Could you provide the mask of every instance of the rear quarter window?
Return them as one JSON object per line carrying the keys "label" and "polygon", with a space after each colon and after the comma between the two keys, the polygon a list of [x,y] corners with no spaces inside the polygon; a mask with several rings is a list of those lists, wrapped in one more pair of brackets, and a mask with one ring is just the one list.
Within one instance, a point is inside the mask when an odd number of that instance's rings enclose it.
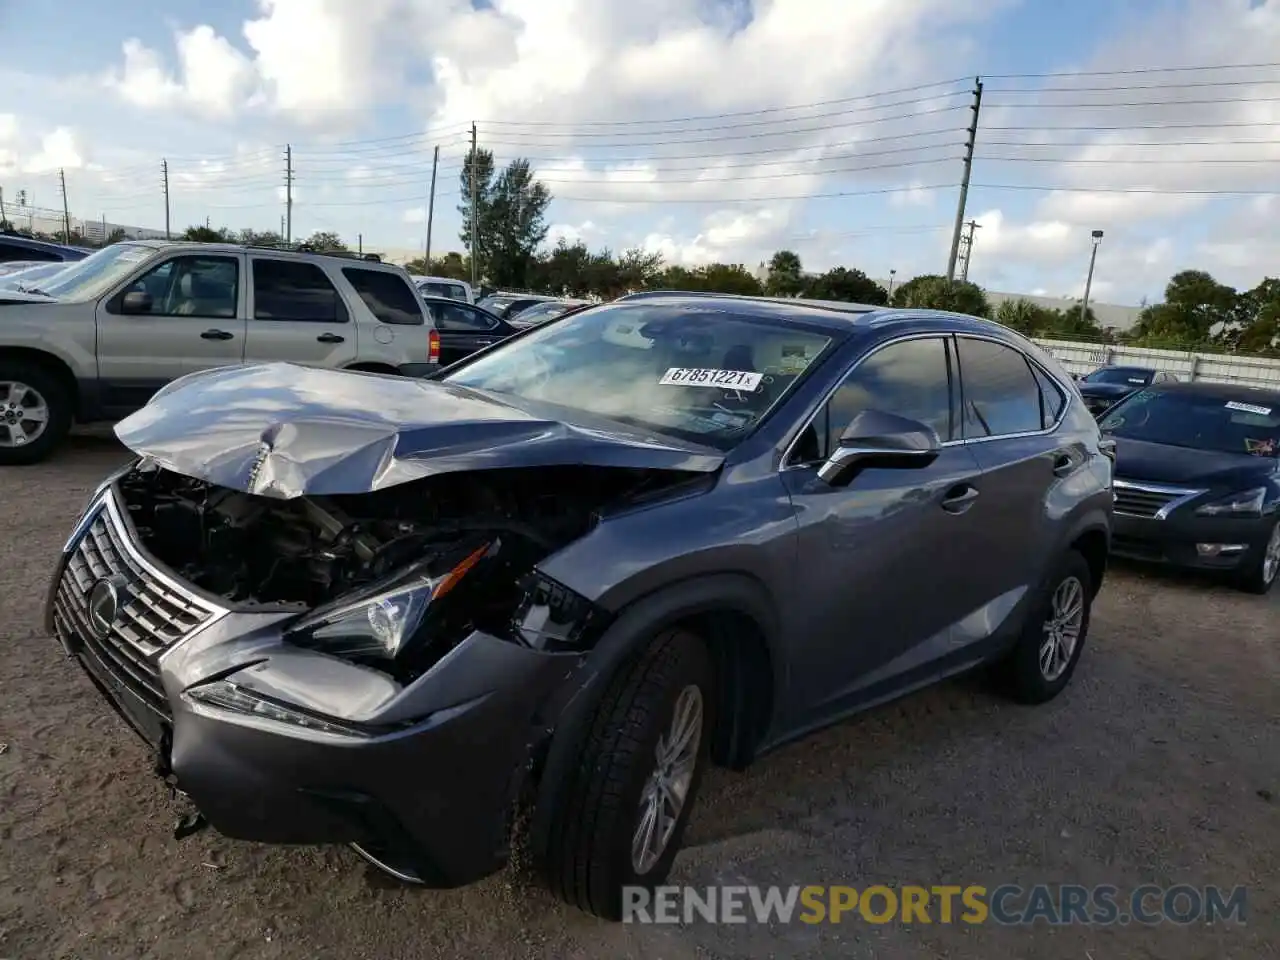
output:
{"label": "rear quarter window", "polygon": [[341,272],[373,315],[382,323],[396,325],[421,325],[425,322],[420,297],[409,281],[395,273],[346,266]]}

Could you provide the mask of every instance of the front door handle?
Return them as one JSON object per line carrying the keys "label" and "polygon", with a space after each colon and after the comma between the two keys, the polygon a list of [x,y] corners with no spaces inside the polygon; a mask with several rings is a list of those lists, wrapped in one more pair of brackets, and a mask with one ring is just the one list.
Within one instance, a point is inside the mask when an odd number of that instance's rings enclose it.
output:
{"label": "front door handle", "polygon": [[317,336],[317,342],[323,343],[334,344],[345,342],[345,338],[340,335],[332,333],[325,333]]}
{"label": "front door handle", "polygon": [[1065,477],[1074,471],[1076,464],[1075,460],[1068,454],[1059,454],[1054,458],[1053,475],[1060,478]]}
{"label": "front door handle", "polygon": [[200,334],[201,338],[207,340],[219,340],[223,341],[233,339],[235,334],[227,331],[216,329],[209,329]]}
{"label": "front door handle", "polygon": [[970,509],[979,494],[979,489],[969,484],[961,484],[952,488],[943,499],[941,503],[942,508],[949,513],[959,515]]}

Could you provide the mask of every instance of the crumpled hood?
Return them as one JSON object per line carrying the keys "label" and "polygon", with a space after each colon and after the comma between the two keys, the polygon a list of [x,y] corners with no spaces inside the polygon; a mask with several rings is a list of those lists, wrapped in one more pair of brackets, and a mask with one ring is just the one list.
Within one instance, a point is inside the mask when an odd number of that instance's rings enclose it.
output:
{"label": "crumpled hood", "polygon": [[443,473],[471,470],[576,464],[712,472],[724,462],[718,451],[583,414],[565,420],[563,409],[440,382],[273,363],[215,368],[182,378],[158,392],[148,405],[115,426],[116,435],[128,448],[174,472],[240,491],[283,499],[305,496],[364,493]]}
{"label": "crumpled hood", "polygon": [[55,298],[47,295],[22,291],[12,287],[0,286],[0,306],[15,304],[46,304],[60,302]]}

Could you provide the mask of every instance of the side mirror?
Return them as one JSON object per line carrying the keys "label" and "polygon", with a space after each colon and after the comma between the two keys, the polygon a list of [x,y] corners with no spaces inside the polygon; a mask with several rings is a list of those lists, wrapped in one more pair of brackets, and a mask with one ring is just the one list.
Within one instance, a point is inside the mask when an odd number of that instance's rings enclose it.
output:
{"label": "side mirror", "polygon": [[865,467],[908,469],[923,467],[933,462],[942,450],[938,434],[925,423],[872,409],[861,411],[842,432],[838,445],[819,469],[818,476],[833,486],[841,486],[848,483],[859,470]]}
{"label": "side mirror", "polygon": [[120,311],[124,314],[145,314],[151,311],[153,303],[151,295],[145,291],[133,290],[124,294],[120,304]]}

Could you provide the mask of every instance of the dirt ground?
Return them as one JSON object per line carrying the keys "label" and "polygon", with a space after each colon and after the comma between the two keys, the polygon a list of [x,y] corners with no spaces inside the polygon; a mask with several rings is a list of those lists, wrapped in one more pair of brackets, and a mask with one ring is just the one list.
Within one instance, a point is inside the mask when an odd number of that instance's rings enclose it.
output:
{"label": "dirt ground", "polygon": [[881,958],[1247,958],[1280,956],[1280,687],[1280,594],[1265,601],[1192,579],[1116,569],[1099,599],[1082,665],[1067,693],[1043,708],[1018,708],[993,698],[973,679],[951,683],[831,730],[766,758],[745,775],[715,771],[706,782],[673,883],[890,884],[1113,883],[1125,891],[1143,883],[1248,886],[1248,922],[1243,926],[1073,927],[870,924],[858,919],[835,925],[645,927],[603,924],[568,909],[510,871],[468,890],[437,892],[393,886],[375,876],[345,849],[278,849],[227,841],[209,830],[183,842],[172,841],[173,809],[147,768],[145,751],[40,628],[40,608],[52,560],[83,501],[102,474],[125,455],[103,435],[79,437],[57,460],[35,468],[0,471],[4,521],[0,568],[0,959],[161,958],[200,960],[337,957],[346,960],[449,956],[556,958],[872,957]]}

